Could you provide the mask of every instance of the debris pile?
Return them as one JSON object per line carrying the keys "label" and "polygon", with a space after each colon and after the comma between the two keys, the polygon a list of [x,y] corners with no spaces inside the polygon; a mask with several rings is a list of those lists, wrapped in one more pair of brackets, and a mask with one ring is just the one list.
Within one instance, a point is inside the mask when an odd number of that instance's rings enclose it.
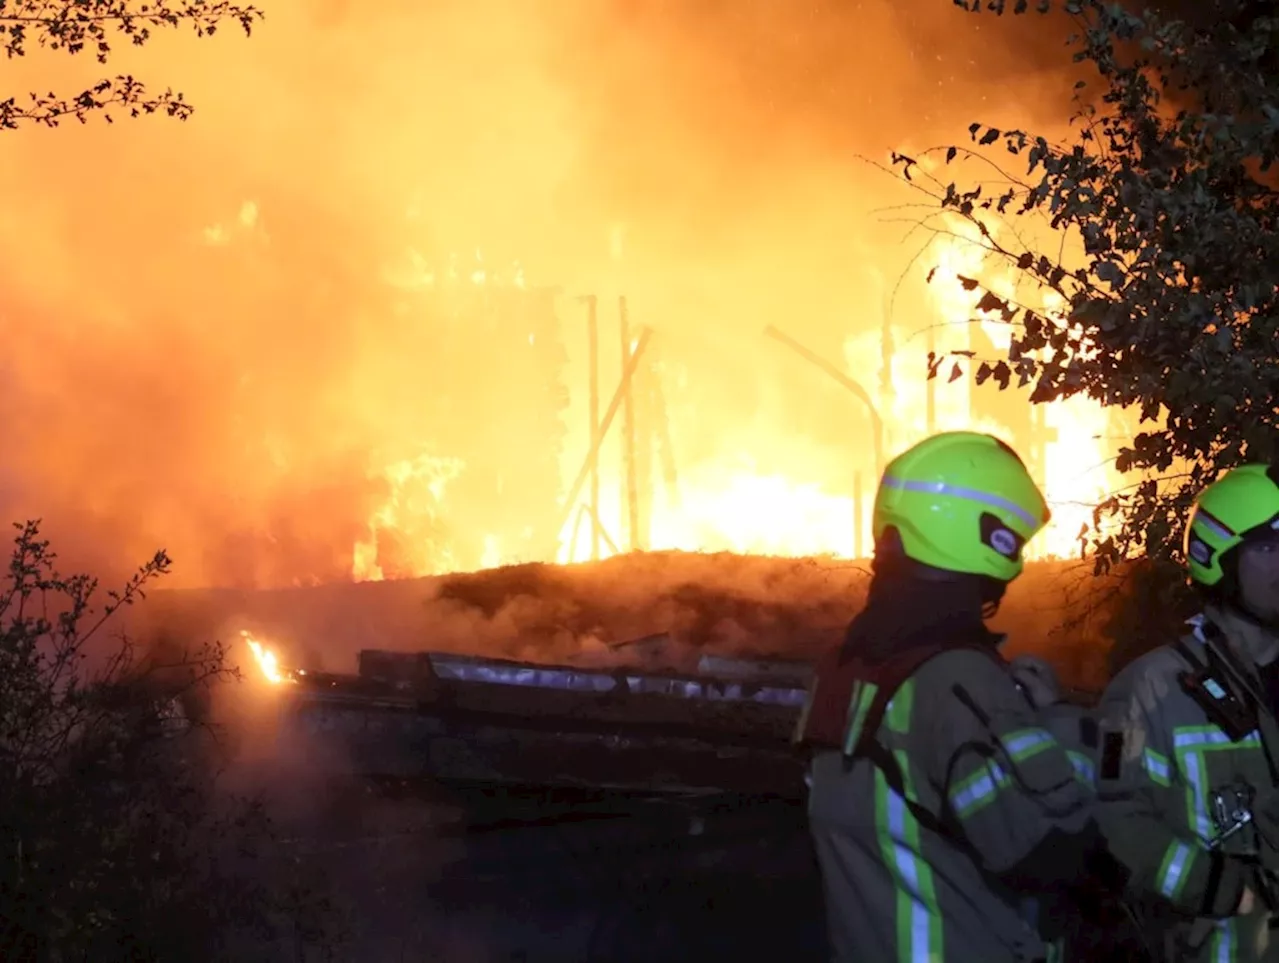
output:
{"label": "debris pile", "polygon": [[[820,558],[797,559],[747,555],[652,552],[569,566],[530,564],[441,577],[263,591],[221,589],[157,592],[137,614],[136,637],[181,640],[236,639],[244,630],[272,645],[283,665],[321,672],[353,673],[361,650],[450,653],[541,664],[600,667],[641,665],[646,671],[693,672],[704,657],[809,662],[836,640],[864,597],[870,574],[867,564]],[[1010,634],[1010,652],[1035,651],[1052,657],[1070,686],[1097,687],[1110,641],[1103,635],[1107,611],[1099,599],[1106,586],[1092,581],[1078,563],[1038,562],[1012,586],[994,625]]]}

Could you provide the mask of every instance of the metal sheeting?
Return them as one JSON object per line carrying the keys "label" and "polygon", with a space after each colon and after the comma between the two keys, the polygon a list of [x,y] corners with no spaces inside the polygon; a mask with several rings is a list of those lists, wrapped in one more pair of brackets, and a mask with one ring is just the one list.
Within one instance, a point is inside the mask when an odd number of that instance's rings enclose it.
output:
{"label": "metal sheeting", "polygon": [[645,674],[629,669],[612,672],[592,671],[560,666],[543,666],[437,653],[430,653],[433,672],[441,680],[527,687],[590,693],[627,693],[635,695],[650,695],[716,702],[739,702],[799,708],[805,701],[806,689],[797,685],[756,683],[749,678],[725,679]]}

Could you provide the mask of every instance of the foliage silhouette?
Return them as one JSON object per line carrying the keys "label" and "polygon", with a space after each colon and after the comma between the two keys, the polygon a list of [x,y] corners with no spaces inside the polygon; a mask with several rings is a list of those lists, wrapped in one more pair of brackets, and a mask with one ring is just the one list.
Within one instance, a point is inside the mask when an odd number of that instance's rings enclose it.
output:
{"label": "foliage silhouette", "polygon": [[[100,64],[107,64],[116,40],[140,47],[148,42],[156,29],[188,26],[200,37],[213,36],[221,23],[236,22],[248,36],[263,14],[257,8],[223,0],[0,0],[0,43],[7,59],[25,56],[32,47],[74,55],[90,50]],[[12,95],[0,100],[0,130],[14,129],[26,123],[55,127],[70,117],[83,123],[96,112],[112,123],[116,112],[125,111],[130,118],[159,112],[185,121],[195,108],[171,88],[155,94],[130,74],[104,78],[75,95],[33,92],[23,97]]]}
{"label": "foliage silhouette", "polygon": [[[1157,10],[1134,12],[1097,0],[1066,0],[1061,9],[1075,23],[1074,61],[1093,68],[1096,78],[1077,81],[1073,137],[1065,144],[1024,131],[970,125],[971,146],[940,147],[914,157],[895,155],[894,164],[929,200],[933,229],[947,231],[933,217],[959,218],[989,257],[1011,268],[1040,298],[983,291],[977,308],[1010,326],[1008,355],[976,366],[975,380],[1030,386],[1033,403],[1083,395],[1139,414],[1140,431],[1119,453],[1117,468],[1141,480],[1101,505],[1081,538],[1099,573],[1142,550],[1157,560],[1177,557],[1182,524],[1194,494],[1223,470],[1243,462],[1274,460],[1277,442],[1277,10],[1248,0],[1218,0],[1194,22],[1173,19]],[[1029,10],[1027,0],[954,0],[967,11],[1021,14]],[[1027,166],[1021,176],[997,163],[987,149],[1000,147]],[[971,165],[982,172],[948,183],[936,170]],[[1032,220],[1053,231],[1049,244],[1028,238]],[[1122,524],[1102,532],[1097,521],[1118,512]],[[970,291],[982,288],[977,278],[962,278]],[[1046,293],[1061,309],[1044,310]],[[1049,0],[1041,0],[1034,9],[1049,13]],[[943,359],[930,358],[931,378]]]}
{"label": "foliage silhouette", "polygon": [[0,896],[0,959],[7,961],[195,961],[220,958],[228,933],[251,933],[268,940],[281,924],[282,901],[261,883],[272,830],[260,804],[215,791],[224,754],[207,714],[209,686],[237,674],[225,665],[223,648],[213,644],[194,652],[140,653],[126,637],[108,638],[104,632],[113,613],[143,597],[147,587],[169,569],[169,558],[160,551],[96,609],[96,581],[84,575],[63,576],[35,521],[19,526],[0,598]]}

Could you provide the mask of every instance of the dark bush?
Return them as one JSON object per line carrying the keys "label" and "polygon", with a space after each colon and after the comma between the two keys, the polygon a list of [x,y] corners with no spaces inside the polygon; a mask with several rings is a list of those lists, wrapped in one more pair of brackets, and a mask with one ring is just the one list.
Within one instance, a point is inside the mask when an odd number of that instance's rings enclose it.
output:
{"label": "dark bush", "polygon": [[225,939],[250,936],[262,946],[281,923],[281,905],[258,881],[270,877],[261,864],[270,851],[270,824],[260,804],[219,791],[218,776],[227,759],[216,729],[200,719],[210,686],[235,675],[217,644],[194,651],[139,652],[126,637],[106,635],[112,613],[142,597],[147,586],[167,571],[170,560],[160,551],[118,591],[107,592],[105,604],[95,608],[97,583],[86,575],[62,576],[34,521],[18,528],[0,601],[0,958],[6,961],[196,961],[226,958]]}

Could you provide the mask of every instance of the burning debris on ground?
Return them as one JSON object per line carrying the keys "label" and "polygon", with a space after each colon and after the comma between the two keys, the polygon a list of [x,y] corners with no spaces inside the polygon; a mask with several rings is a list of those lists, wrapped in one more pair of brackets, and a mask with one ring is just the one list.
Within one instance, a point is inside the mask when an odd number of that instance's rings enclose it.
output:
{"label": "burning debris on ground", "polygon": [[[360,650],[435,651],[548,664],[607,666],[638,663],[649,669],[690,670],[707,655],[764,660],[811,661],[838,637],[866,594],[868,564],[826,558],[798,559],[692,553],[640,553],[570,566],[533,564],[450,576],[266,591],[190,590],[157,592],[137,615],[137,633],[230,639],[247,630],[280,666],[332,673],[354,673]],[[1029,651],[1051,656],[1071,685],[1096,689],[1101,683],[1109,639],[1103,630],[1112,604],[1107,582],[1096,583],[1078,562],[1031,562],[1025,576],[1012,586],[995,624],[1010,635],[1010,652]]]}
{"label": "burning debris on ground", "polygon": [[[395,941],[447,955],[479,939],[490,958],[640,960],[661,952],[674,959],[767,945],[785,934],[793,959],[823,958],[820,900],[805,837],[803,767],[790,743],[814,655],[837,637],[866,590],[867,567],[836,560],[669,553],[628,555],[572,566],[529,565],[439,578],[260,592],[160,592],[141,613],[168,631],[207,632],[220,624],[243,624],[242,669],[272,709],[257,719],[257,738],[273,775],[309,800],[306,819],[291,818],[287,858],[337,872],[339,899],[360,946],[382,946],[372,929],[405,899],[399,886],[420,893],[414,911],[431,922],[409,932],[394,922]],[[1028,596],[1012,592],[1002,617],[1022,650],[1058,646],[1057,662],[1082,668],[1105,650],[1096,623],[1069,646],[1048,634],[1072,608],[1073,566],[1036,563],[1027,570]],[[505,907],[501,925],[488,920],[479,906]],[[406,837],[392,828],[405,820],[426,821]],[[358,866],[368,875],[367,887],[351,889]],[[559,934],[551,944],[536,934],[549,927]],[[423,851],[417,863],[403,855],[407,846]]]}
{"label": "burning debris on ground", "polygon": [[[221,591],[157,593],[142,614],[166,634],[215,632],[229,621],[255,626],[240,631],[249,685],[274,689],[272,724],[304,741],[319,740],[338,754],[342,771],[359,778],[427,780],[433,783],[611,789],[673,798],[757,794],[799,800],[802,794],[800,761],[789,745],[815,657],[836,640],[866,591],[864,567],[829,560],[670,554],[628,555],[576,566],[523,566],[442,578],[250,593]],[[1070,597],[1071,567],[1037,563],[1024,578],[1029,594],[1011,593],[999,621],[1014,635],[1010,650],[1044,652],[1065,668],[1068,682],[1094,689],[1106,652],[1096,612],[1086,620],[1083,603]],[[1052,631],[1074,612],[1081,631],[1068,642]],[[1045,604],[1055,592],[1061,606]]]}
{"label": "burning debris on ground", "polygon": [[[346,671],[320,672],[290,660],[267,632],[240,630],[247,680],[271,705],[256,715],[257,751],[273,773],[276,792],[296,796],[281,859],[336,875],[335,898],[359,952],[389,959],[408,950],[436,958],[534,959],[635,960],[749,953],[771,945],[800,959],[820,959],[823,943],[816,882],[805,841],[802,767],[789,742],[808,676],[808,665],[716,657],[662,633],[613,645],[595,643],[599,656],[563,666],[438,652],[361,650]],[[437,597],[495,617],[512,594],[546,595],[560,612],[585,588],[569,569],[499,573],[491,586],[478,574],[446,582]],[[394,582],[358,586],[383,613]],[[170,618],[196,595],[153,596]],[[587,615],[597,639],[610,621],[601,608]],[[290,592],[301,612],[317,589]],[[402,584],[421,609],[423,582]],[[759,560],[745,558],[732,574],[739,578]],[[585,568],[618,569],[627,558]],[[363,889],[352,887],[358,873],[369,880]],[[406,929],[405,913],[420,921]]]}

